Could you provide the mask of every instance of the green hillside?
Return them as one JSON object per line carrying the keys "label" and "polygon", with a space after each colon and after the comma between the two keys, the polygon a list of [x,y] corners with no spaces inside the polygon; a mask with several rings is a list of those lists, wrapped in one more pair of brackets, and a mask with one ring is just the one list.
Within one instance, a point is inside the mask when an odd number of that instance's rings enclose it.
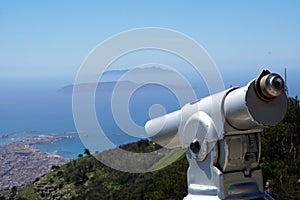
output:
{"label": "green hillside", "polygon": [[[24,188],[20,189],[11,190],[9,195],[6,193],[6,198],[10,195],[10,198],[15,199],[91,199],[177,199],[182,199],[186,194],[186,172],[188,165],[182,150],[175,149],[168,152],[168,156],[175,156],[181,155],[178,160],[164,169],[148,173],[128,173],[115,170],[106,166],[90,155],[88,156],[79,158],[67,164],[40,178],[30,185]],[[122,146],[121,148],[135,152],[148,152],[159,149],[159,146],[147,140],[142,140],[138,142]],[[94,156],[112,156],[115,150],[110,150]],[[166,157],[162,157],[161,162],[165,162]],[[159,161],[157,166],[152,166],[155,168],[160,166]]]}
{"label": "green hillside", "polygon": [[[124,200],[129,199],[147,199],[151,200],[160,199],[181,199],[187,194],[186,173],[188,165],[184,155],[180,156],[178,160],[167,167],[160,170],[148,173],[135,174],[117,171],[106,166],[97,160],[86,151],[87,156],[79,158],[59,168],[54,167],[54,171],[38,179],[30,185],[23,188],[13,188],[13,190],[0,192],[0,199],[80,199],[120,199]],[[290,98],[289,101],[289,109],[284,121],[274,127],[266,129],[262,137],[262,152],[261,163],[268,192],[276,199],[300,199],[300,113],[299,100]],[[138,142],[122,146],[121,148],[135,152],[148,152],[158,150],[159,146],[147,140],[142,140]],[[149,167],[156,168],[160,168],[161,163],[166,161],[170,157],[177,157],[181,152],[177,149],[168,152],[168,156],[155,161],[155,165]],[[95,156],[110,156],[114,155],[114,150],[109,150]],[[120,160],[115,160],[120,164],[122,164]]]}

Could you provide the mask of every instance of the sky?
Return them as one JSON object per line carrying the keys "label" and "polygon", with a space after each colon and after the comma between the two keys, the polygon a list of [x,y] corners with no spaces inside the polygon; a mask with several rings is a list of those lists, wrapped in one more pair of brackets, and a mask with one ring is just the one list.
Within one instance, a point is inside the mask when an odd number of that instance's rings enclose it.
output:
{"label": "sky", "polygon": [[253,79],[264,67],[283,75],[285,66],[288,70],[288,88],[291,96],[300,95],[300,90],[297,85],[300,72],[300,1],[255,0],[251,1],[162,1],[158,0],[146,1],[75,1],[68,0],[62,1],[0,0],[0,85],[7,81],[28,79],[46,82],[57,82],[57,84],[66,85],[72,83],[81,64],[96,46],[111,36],[130,29],[148,27],[158,27],[171,29],[187,35],[203,46],[217,65],[225,81],[225,85],[240,84],[232,80]]}

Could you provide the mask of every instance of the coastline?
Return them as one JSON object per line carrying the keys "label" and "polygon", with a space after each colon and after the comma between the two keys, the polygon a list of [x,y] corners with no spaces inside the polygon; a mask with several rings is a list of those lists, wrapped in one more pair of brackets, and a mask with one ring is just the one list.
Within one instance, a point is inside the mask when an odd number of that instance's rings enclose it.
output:
{"label": "coastline", "polygon": [[[16,132],[0,135],[0,191],[22,186],[27,185],[34,181],[36,179],[48,173],[52,170],[73,160],[78,158],[78,155],[83,153],[85,148],[76,132],[51,133],[47,133],[36,131],[29,131],[27,132]],[[124,145],[131,142],[129,141],[123,140]],[[108,149],[103,148],[103,151]]]}

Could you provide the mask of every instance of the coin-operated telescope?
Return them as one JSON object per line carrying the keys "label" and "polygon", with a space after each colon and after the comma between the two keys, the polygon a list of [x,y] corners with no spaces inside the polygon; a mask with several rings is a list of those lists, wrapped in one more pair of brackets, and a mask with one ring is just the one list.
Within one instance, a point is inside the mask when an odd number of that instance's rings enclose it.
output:
{"label": "coin-operated telescope", "polygon": [[246,86],[237,88],[232,88],[210,96],[192,103],[187,104],[179,110],[151,120],[147,122],[145,126],[146,132],[154,141],[165,147],[170,148],[181,147],[187,149],[186,154],[189,164],[187,175],[188,181],[188,195],[183,199],[187,200],[198,199],[204,200],[225,199],[273,199],[270,195],[265,192],[263,182],[262,171],[259,165],[261,150],[261,136],[263,128],[277,124],[284,118],[287,108],[287,97],[284,91],[285,86],[283,78],[276,73],[271,73],[267,70],[263,70],[255,80],[249,82]]}

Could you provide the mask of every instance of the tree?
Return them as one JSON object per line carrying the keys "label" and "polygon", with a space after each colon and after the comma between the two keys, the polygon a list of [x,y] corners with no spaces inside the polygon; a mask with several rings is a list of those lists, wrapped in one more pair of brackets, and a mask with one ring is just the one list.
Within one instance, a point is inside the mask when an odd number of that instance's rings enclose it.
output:
{"label": "tree", "polygon": [[92,155],[91,154],[89,149],[85,148],[84,150],[84,154],[86,154],[88,156]]}
{"label": "tree", "polygon": [[56,165],[52,165],[51,168],[51,170],[55,170],[60,168],[60,167]]}
{"label": "tree", "polygon": [[296,98],[288,98],[288,110],[285,117],[282,122],[275,126],[265,129],[264,133],[262,136],[262,166],[264,177],[264,179],[268,186],[267,190],[272,194],[275,199],[300,199],[300,192],[298,180],[300,179],[300,139],[299,135],[300,127],[300,110],[299,101],[296,96]]}

